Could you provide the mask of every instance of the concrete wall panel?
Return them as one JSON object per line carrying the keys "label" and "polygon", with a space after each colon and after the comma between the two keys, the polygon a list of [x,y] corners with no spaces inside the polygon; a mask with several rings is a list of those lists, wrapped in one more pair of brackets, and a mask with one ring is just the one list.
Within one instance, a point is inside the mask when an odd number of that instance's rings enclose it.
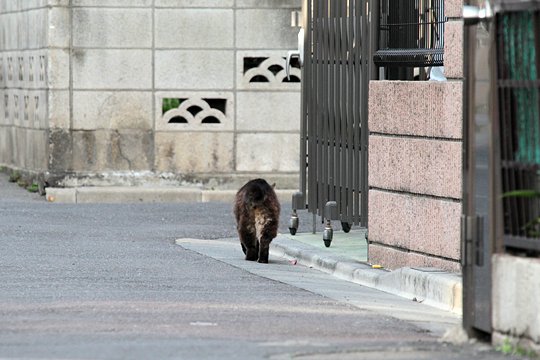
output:
{"label": "concrete wall panel", "polygon": [[442,197],[461,199],[462,193],[462,165],[461,161],[462,153],[462,142],[401,137],[381,136],[371,136],[369,144],[369,185],[374,187],[420,194],[425,194]]}
{"label": "concrete wall panel", "polygon": [[156,47],[161,48],[201,48],[210,49],[217,48],[221,49],[226,48],[233,48],[234,42],[234,16],[233,9],[157,9],[155,14],[156,18],[156,26],[155,37]]}
{"label": "concrete wall panel", "polygon": [[73,54],[73,85],[74,89],[150,89],[152,86],[152,54],[151,50],[86,49],[87,50],[78,49]]}
{"label": "concrete wall panel", "polygon": [[238,114],[237,119],[237,129],[240,131],[288,131],[299,132],[300,128],[300,110],[298,106],[300,102],[300,92],[239,92],[237,95]]}
{"label": "concrete wall panel", "polygon": [[297,172],[299,168],[299,160],[298,158],[299,148],[298,134],[283,133],[269,134],[253,133],[240,133],[237,138],[237,171],[266,172]]}
{"label": "concrete wall panel", "polygon": [[462,139],[462,82],[450,82],[371,81],[369,87],[369,128],[371,132],[390,134],[407,135],[456,139]]}
{"label": "concrete wall panel", "polygon": [[449,259],[460,260],[460,222],[461,206],[459,202],[429,198],[429,197],[409,195],[376,190],[369,190],[369,241],[419,253],[427,255],[432,255]]}
{"label": "concrete wall panel", "polygon": [[152,9],[136,8],[131,9],[121,8],[75,8],[73,11],[73,46],[78,47],[121,48],[150,48],[152,45]]}
{"label": "concrete wall panel", "polygon": [[229,173],[233,171],[234,161],[233,145],[234,141],[234,133],[228,133],[179,132],[173,133],[157,132],[155,138],[156,170],[167,172],[171,171],[183,174],[204,173]]}
{"label": "concrete wall panel", "polygon": [[177,89],[182,90],[189,89],[194,90],[217,89],[232,89],[234,82],[234,52],[225,50],[157,50],[155,57],[155,76],[156,88],[161,89]]}
{"label": "concrete wall panel", "polygon": [[153,105],[151,92],[99,91],[75,91],[73,94],[73,130],[80,130],[109,129],[132,129],[151,130],[153,125],[152,116]]}

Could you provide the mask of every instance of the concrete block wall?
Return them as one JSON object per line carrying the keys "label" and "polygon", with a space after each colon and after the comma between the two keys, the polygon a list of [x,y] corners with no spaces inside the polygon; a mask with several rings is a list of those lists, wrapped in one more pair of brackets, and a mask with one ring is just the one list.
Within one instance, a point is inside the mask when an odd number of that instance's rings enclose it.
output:
{"label": "concrete block wall", "polygon": [[392,269],[405,266],[422,267],[434,267],[454,272],[460,272],[460,225],[462,190],[462,114],[463,70],[462,57],[463,25],[461,20],[462,0],[446,0],[445,12],[449,20],[445,26],[445,47],[444,64],[447,82],[415,81],[371,81],[369,91],[369,211],[368,218],[369,240],[369,261]]}
{"label": "concrete block wall", "polygon": [[48,118],[48,87],[51,80],[48,76],[49,55],[47,45],[47,26],[51,11],[46,6],[48,1],[42,0],[19,1],[3,0],[0,3],[0,87],[1,91],[0,102],[0,165],[6,165],[18,169],[26,169],[31,173],[38,173],[44,171],[47,167],[47,152],[48,142],[47,138]]}
{"label": "concrete block wall", "polygon": [[495,254],[492,259],[493,271],[493,286],[492,290],[493,302],[492,324],[493,328],[492,342],[498,347],[510,340],[514,346],[533,350],[540,354],[540,315],[538,311],[538,300],[540,296],[540,283],[538,279],[540,272],[540,258],[524,258],[503,254]]}
{"label": "concrete block wall", "polygon": [[[300,70],[293,68],[294,82],[285,82],[284,59],[287,51],[295,48],[297,29],[290,26],[291,11],[301,9],[300,0],[274,1],[224,0],[212,1],[169,0],[42,0],[33,2],[44,17],[31,23],[42,24],[38,34],[45,34],[37,47],[43,51],[46,73],[43,88],[46,96],[44,120],[48,134],[41,143],[50,144],[43,154],[50,183],[63,186],[131,184],[152,181],[208,183],[236,187],[247,178],[258,176],[270,177],[281,187],[297,187],[300,110]],[[30,37],[20,21],[35,10],[21,11],[22,1],[4,0],[5,32],[19,26],[25,38]],[[20,152],[20,137],[13,136],[3,142],[3,154]],[[0,126],[7,127],[0,134],[2,140],[15,131],[12,120],[2,119]],[[164,99],[174,99],[182,103],[177,109],[163,110]],[[20,49],[8,44],[2,46],[2,58],[12,58],[8,50],[12,49],[19,55]],[[0,163],[26,168],[27,164],[0,158]],[[2,68],[17,67],[16,62],[2,61]],[[8,92],[18,85],[9,83],[3,86]],[[19,100],[16,107],[24,110],[24,100]]]}

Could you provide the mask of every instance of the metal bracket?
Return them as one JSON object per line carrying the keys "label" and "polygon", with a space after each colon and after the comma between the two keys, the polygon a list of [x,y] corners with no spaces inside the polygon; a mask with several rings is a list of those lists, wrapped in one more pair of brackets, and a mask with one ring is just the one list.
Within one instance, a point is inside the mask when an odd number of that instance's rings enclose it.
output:
{"label": "metal bracket", "polygon": [[461,220],[462,255],[462,266],[469,266],[473,265],[480,266],[484,266],[484,233],[483,235],[484,227],[484,217],[476,215],[477,216],[470,216],[462,215]]}
{"label": "metal bracket", "polygon": [[298,58],[299,63],[302,68],[304,61],[304,29],[300,28],[298,35],[298,50],[289,51],[287,54],[286,61],[286,67],[285,65],[286,71],[287,79],[290,80],[290,63],[292,58]]}

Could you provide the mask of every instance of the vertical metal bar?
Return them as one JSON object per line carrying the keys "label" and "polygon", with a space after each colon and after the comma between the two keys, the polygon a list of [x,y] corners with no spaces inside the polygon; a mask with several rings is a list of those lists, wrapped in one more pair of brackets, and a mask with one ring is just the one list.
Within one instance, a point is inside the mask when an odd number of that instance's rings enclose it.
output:
{"label": "vertical metal bar", "polygon": [[349,80],[351,59],[348,55],[351,51],[350,42],[350,29],[349,24],[351,23],[352,17],[349,11],[349,0],[344,0],[342,6],[342,19],[341,28],[342,32],[341,45],[341,87],[340,130],[340,157],[339,161],[340,171],[340,178],[339,187],[341,202],[341,212],[342,220],[348,223],[352,223],[350,219],[349,208],[349,201],[353,199],[349,194],[346,185],[346,168],[345,163],[348,151],[346,144],[346,130],[348,125],[347,121],[348,109],[351,106],[349,94],[347,92],[347,85]]}
{"label": "vertical metal bar", "polygon": [[[359,177],[358,165],[360,161],[359,150],[360,123],[359,121],[362,103],[361,98],[361,77],[363,65],[362,50],[366,39],[363,36],[363,9],[366,3],[366,0],[356,0],[356,46],[356,62],[354,82],[354,100],[356,101],[352,123],[352,134],[350,146],[351,146],[351,188],[358,192],[359,190],[357,178]],[[353,199],[353,207],[352,211],[355,224],[356,223],[358,214],[357,210],[358,206],[358,198],[356,195]]]}
{"label": "vertical metal bar", "polygon": [[309,187],[308,192],[310,200],[309,205],[309,211],[316,215],[318,207],[319,190],[317,186],[318,174],[319,169],[320,149],[319,143],[320,139],[320,105],[317,100],[320,92],[321,45],[322,41],[321,36],[321,0],[313,0],[313,22],[314,34],[313,50],[314,56],[312,72],[313,82],[310,104],[311,108],[311,115],[310,144],[311,154],[313,159],[310,163],[308,170]]}
{"label": "vertical metal bar", "polygon": [[301,70],[301,79],[302,83],[301,98],[301,113],[300,136],[300,158],[299,162],[300,170],[300,191],[302,195],[303,206],[305,206],[307,200],[306,196],[307,190],[307,168],[306,164],[307,160],[307,146],[308,116],[309,97],[312,77],[309,75],[311,70],[311,27],[310,14],[311,0],[303,0],[302,7],[302,27],[304,30],[304,64]]}
{"label": "vertical metal bar", "polygon": [[336,112],[336,104],[337,100],[336,91],[336,73],[337,67],[336,62],[336,50],[335,52],[337,33],[336,23],[337,17],[337,12],[336,5],[338,4],[336,0],[329,0],[329,40],[328,73],[328,89],[329,95],[328,100],[329,104],[328,113],[328,135],[327,139],[328,151],[328,174],[326,186],[328,190],[327,196],[324,200],[326,201],[335,200],[334,194],[335,182],[335,134]]}
{"label": "vertical metal bar", "polygon": [[[361,126],[361,142],[362,146],[359,149],[361,157],[360,165],[361,169],[361,179],[358,185],[362,192],[362,200],[361,209],[358,209],[357,213],[361,214],[362,224],[363,227],[367,227],[368,205],[368,180],[367,176],[368,156],[368,107],[369,75],[370,63],[371,59],[369,46],[362,46],[362,71],[362,101]],[[369,38],[369,10],[366,6],[366,13],[364,13],[363,29],[363,33],[366,38],[366,42]]]}
{"label": "vertical metal bar", "polygon": [[319,81],[316,101],[318,102],[318,120],[317,137],[318,151],[319,155],[317,160],[316,171],[316,185],[318,190],[317,205],[317,213],[321,215],[321,203],[324,190],[322,180],[324,176],[324,136],[325,108],[325,97],[324,86],[326,81],[324,69],[325,65],[325,48],[326,14],[325,9],[327,5],[327,0],[320,0],[319,16],[320,26],[320,42],[319,47],[320,54],[318,66],[318,71]]}
{"label": "vertical metal bar", "polygon": [[320,120],[318,136],[320,155],[317,174],[317,184],[319,189],[318,206],[318,214],[323,215],[322,207],[322,200],[325,195],[324,179],[326,175],[325,166],[326,153],[325,140],[325,131],[326,115],[327,108],[326,103],[327,99],[327,95],[325,88],[327,81],[325,68],[326,68],[326,55],[327,9],[327,0],[321,0],[321,12],[320,16],[321,22],[321,57],[319,65],[320,67],[319,71],[320,75],[319,92],[317,101],[320,103],[320,109],[319,118]]}

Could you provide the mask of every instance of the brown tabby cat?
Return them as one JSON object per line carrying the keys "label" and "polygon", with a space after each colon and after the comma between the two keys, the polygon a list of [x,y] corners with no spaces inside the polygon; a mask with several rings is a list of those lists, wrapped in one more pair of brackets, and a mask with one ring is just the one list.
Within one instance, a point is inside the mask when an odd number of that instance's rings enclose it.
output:
{"label": "brown tabby cat", "polygon": [[274,190],[264,179],[254,179],[245,184],[237,193],[235,198],[234,211],[237,224],[237,228],[243,252],[246,256],[245,259],[251,261],[257,260],[260,263],[268,263],[269,250],[269,246],[271,242],[277,235],[280,211],[280,205]]}

